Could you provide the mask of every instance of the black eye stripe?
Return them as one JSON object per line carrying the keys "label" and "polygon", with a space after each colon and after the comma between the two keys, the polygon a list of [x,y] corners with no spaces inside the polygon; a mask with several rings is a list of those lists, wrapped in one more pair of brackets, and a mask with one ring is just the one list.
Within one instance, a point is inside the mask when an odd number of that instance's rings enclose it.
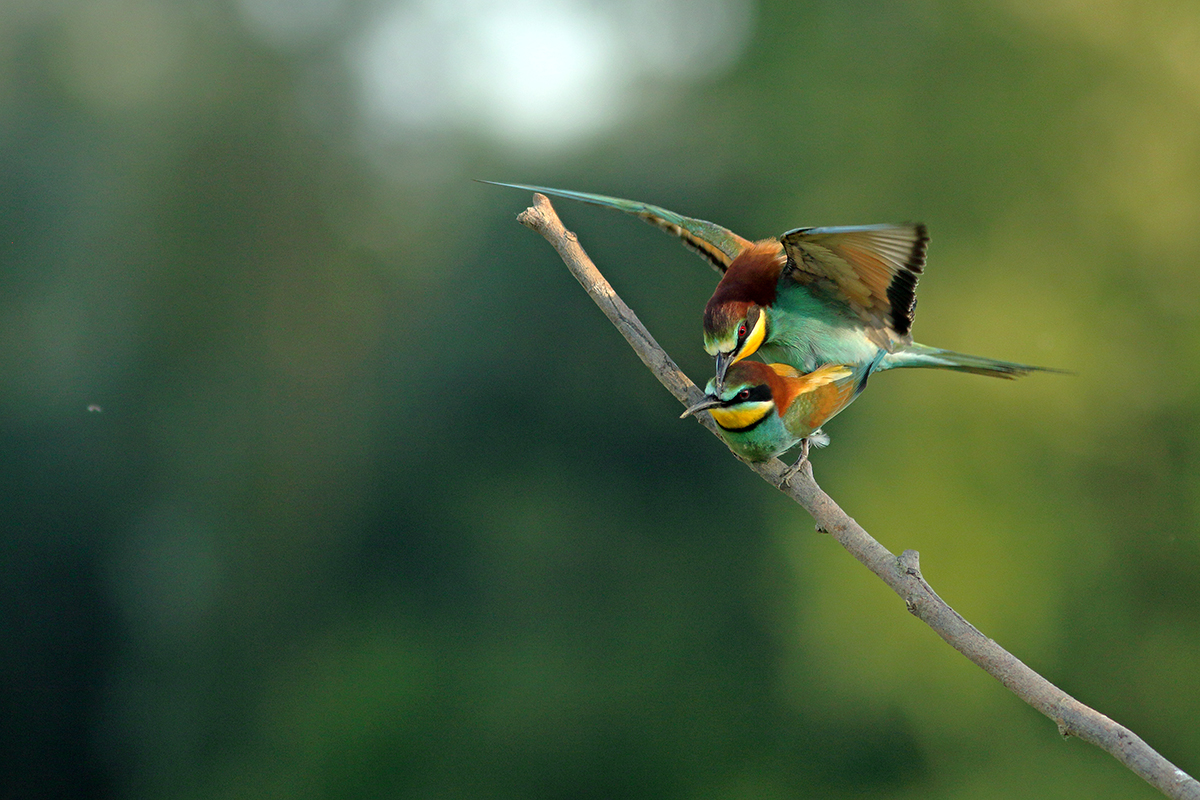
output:
{"label": "black eye stripe", "polygon": [[[723,401],[722,406],[729,407],[743,403],[767,401],[772,400],[770,386],[766,384],[762,384],[754,387],[744,387],[735,394],[732,399]],[[749,390],[749,395],[746,397],[741,397],[742,391]]]}
{"label": "black eye stripe", "polygon": [[[736,394],[732,400],[724,401],[721,405],[726,408],[752,403],[772,401],[770,387],[765,384],[759,386],[745,387]],[[719,424],[725,430],[732,433],[747,433],[762,424],[772,415],[769,408],[764,408],[762,414],[749,424],[739,428],[732,428]],[[742,390],[749,390],[749,396],[744,399],[739,399]]]}

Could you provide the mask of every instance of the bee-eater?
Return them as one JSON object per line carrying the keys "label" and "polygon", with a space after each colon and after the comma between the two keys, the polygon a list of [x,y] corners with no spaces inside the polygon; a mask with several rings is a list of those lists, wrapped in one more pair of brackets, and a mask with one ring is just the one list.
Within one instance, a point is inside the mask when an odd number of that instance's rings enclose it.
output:
{"label": "bee-eater", "polygon": [[[705,399],[683,412],[682,418],[707,409],[717,424],[721,436],[735,453],[748,461],[764,461],[783,453],[805,439],[824,444],[829,441],[819,430],[821,426],[851,403],[862,389],[870,372],[869,368],[856,370],[844,365],[825,365],[810,373],[802,374],[787,364],[767,364],[757,361],[741,361],[730,366],[723,383],[714,378],[707,383]],[[803,461],[807,451],[806,447],[797,465]]]}
{"label": "bee-eater", "polygon": [[929,238],[923,224],[876,225],[793,229],[776,238],[752,242],[715,223],[687,217],[650,204],[601,195],[526,185],[496,183],[617,209],[636,216],[676,236],[710,262],[723,275],[704,311],[704,347],[716,360],[717,385],[726,379],[728,367],[757,352],[768,360],[784,362],[807,374],[826,364],[841,364],[878,371],[903,367],[941,368],[1012,379],[1044,368],[975,356],[914,343],[911,334],[918,279],[923,272]]}

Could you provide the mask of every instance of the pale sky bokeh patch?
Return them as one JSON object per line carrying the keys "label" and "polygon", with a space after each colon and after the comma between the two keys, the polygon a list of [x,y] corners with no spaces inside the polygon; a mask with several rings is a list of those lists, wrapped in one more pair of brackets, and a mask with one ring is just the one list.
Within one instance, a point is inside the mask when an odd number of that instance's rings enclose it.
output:
{"label": "pale sky bokeh patch", "polygon": [[380,133],[430,132],[475,129],[510,143],[560,146],[614,126],[637,109],[638,90],[648,82],[697,80],[731,68],[744,48],[752,26],[750,6],[743,0],[653,0],[599,4],[570,0],[544,4],[523,0],[499,3],[482,0],[402,0],[380,10],[346,46],[359,88],[364,119]]}

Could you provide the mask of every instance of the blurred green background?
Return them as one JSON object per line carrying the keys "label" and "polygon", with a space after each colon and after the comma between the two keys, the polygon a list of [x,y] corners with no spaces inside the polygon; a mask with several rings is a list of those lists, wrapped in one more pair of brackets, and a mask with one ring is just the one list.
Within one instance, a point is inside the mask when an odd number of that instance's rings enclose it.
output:
{"label": "blurred green background", "polygon": [[[1127,798],[1159,796],[1105,753],[1071,739],[948,648],[800,511],[739,464],[656,383],[542,240],[513,221],[530,195],[471,182],[475,178],[530,182],[643,199],[762,238],[796,226],[925,220],[934,236],[914,331],[926,343],[1075,371],[1011,383],[921,370],[887,374],[828,428],[834,445],[813,457],[822,486],[891,550],[919,549],[926,577],[961,613],[1052,681],[1134,730],[1191,775],[1200,771],[1200,11],[1192,0],[909,0],[893,3],[720,0],[76,0],[7,0],[0,9],[0,509],[4,796],[160,798]],[[557,208],[628,302],[695,380],[710,375],[698,318],[717,276],[660,231],[617,213],[560,201]]]}

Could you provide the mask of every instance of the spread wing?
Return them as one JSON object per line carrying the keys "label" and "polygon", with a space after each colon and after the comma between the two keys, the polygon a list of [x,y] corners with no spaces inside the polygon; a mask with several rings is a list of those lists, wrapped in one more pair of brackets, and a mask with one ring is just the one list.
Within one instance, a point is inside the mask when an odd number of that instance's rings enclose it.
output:
{"label": "spread wing", "polygon": [[503,183],[490,181],[478,181],[484,183],[526,190],[616,209],[633,215],[681,239],[684,244],[710,262],[723,275],[731,261],[749,245],[750,241],[717,224],[684,216],[660,207],[645,203],[595,194],[528,185]]}
{"label": "spread wing", "polygon": [[895,343],[911,343],[911,330],[916,301],[915,293],[918,279],[923,270],[929,237],[923,224],[906,224],[794,229],[780,237],[788,257],[786,272],[793,280],[812,287],[834,300],[845,303],[866,324],[879,333],[880,344],[890,350]]}

